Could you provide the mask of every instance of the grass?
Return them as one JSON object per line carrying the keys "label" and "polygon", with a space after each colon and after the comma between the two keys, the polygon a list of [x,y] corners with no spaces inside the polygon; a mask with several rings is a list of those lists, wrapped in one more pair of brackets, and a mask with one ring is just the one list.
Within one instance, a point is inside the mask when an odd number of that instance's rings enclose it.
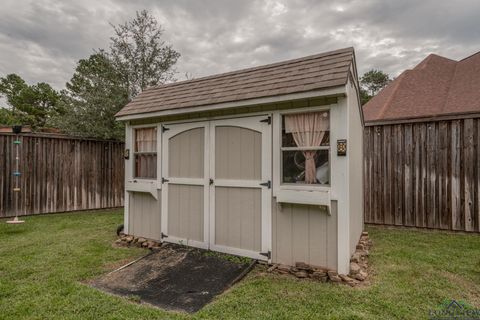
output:
{"label": "grass", "polygon": [[0,319],[224,319],[427,319],[429,311],[449,299],[460,300],[474,307],[480,308],[480,236],[474,235],[368,228],[374,244],[369,261],[373,269],[372,285],[360,288],[318,283],[265,273],[265,268],[258,267],[243,280],[195,315],[164,311],[138,303],[138,297],[122,298],[103,293],[84,284],[89,280],[147,252],[138,248],[115,248],[111,245],[115,237],[116,226],[122,221],[121,210],[112,210],[29,217],[24,225],[8,225],[0,221]]}

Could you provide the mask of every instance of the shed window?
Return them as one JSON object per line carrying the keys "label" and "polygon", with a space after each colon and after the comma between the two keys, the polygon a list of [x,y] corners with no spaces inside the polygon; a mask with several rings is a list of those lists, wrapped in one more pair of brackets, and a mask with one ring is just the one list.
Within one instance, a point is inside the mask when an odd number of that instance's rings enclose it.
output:
{"label": "shed window", "polygon": [[329,111],[323,111],[321,112],[314,112],[290,114],[286,114],[282,116],[282,144],[281,148],[282,180],[282,184],[289,184],[328,185],[330,181],[329,152]]}
{"label": "shed window", "polygon": [[134,174],[135,178],[156,179],[157,175],[157,127],[150,127],[148,128],[139,128],[134,130],[134,157],[135,163]]}

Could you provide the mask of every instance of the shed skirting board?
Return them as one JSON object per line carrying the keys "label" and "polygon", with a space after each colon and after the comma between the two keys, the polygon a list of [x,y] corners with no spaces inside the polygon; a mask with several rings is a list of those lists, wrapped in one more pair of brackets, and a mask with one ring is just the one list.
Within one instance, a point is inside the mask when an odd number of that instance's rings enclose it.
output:
{"label": "shed skirting board", "polygon": [[[272,262],[294,266],[296,262],[304,262],[312,265],[326,267],[330,269],[337,270],[337,211],[333,209],[330,216],[326,211],[317,206],[290,204],[282,204],[281,208],[273,198],[272,201],[273,237]],[[148,193],[138,192],[129,192],[129,234],[159,241],[161,240],[160,222],[161,210],[161,203]],[[336,209],[336,205],[331,208]]]}
{"label": "shed skirting board", "polygon": [[330,215],[323,209],[318,206],[291,204],[282,203],[280,207],[273,198],[272,207],[273,225],[272,262],[282,264],[294,266],[296,262],[303,262],[312,265],[325,267],[330,269],[337,270],[337,214],[336,205],[332,205],[332,211]]}
{"label": "shed skirting board", "polygon": [[159,195],[157,201],[150,193],[138,192],[128,192],[129,196],[128,205],[129,205],[128,234],[139,236],[157,241],[161,241],[161,198]]}

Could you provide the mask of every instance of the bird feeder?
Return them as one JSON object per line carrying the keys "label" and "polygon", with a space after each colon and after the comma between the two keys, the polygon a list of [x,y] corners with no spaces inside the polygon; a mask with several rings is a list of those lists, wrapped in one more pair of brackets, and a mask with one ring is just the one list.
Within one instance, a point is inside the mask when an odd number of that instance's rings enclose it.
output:
{"label": "bird feeder", "polygon": [[15,135],[15,140],[13,141],[13,145],[15,157],[15,168],[13,172],[14,180],[14,188],[13,188],[15,200],[15,217],[11,220],[6,221],[9,224],[20,224],[26,222],[18,218],[19,210],[19,204],[20,190],[21,192],[20,185],[20,175],[21,177],[20,167],[19,148],[21,145],[20,135],[22,131],[22,125],[16,125],[12,127],[12,131]]}

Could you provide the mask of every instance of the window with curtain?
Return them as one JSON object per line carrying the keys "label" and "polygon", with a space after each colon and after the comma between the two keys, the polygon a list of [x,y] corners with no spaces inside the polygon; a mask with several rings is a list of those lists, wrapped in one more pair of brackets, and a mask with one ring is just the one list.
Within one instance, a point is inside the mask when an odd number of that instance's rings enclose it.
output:
{"label": "window with curtain", "polygon": [[139,128],[134,130],[134,163],[135,161],[134,174],[134,178],[152,179],[156,179],[157,175],[157,127],[150,127],[148,128]]}
{"label": "window with curtain", "polygon": [[322,111],[320,112],[311,112],[291,114],[286,114],[282,116],[282,144],[281,148],[282,182],[284,184],[323,185],[329,185],[330,181],[329,150],[329,111]]}

